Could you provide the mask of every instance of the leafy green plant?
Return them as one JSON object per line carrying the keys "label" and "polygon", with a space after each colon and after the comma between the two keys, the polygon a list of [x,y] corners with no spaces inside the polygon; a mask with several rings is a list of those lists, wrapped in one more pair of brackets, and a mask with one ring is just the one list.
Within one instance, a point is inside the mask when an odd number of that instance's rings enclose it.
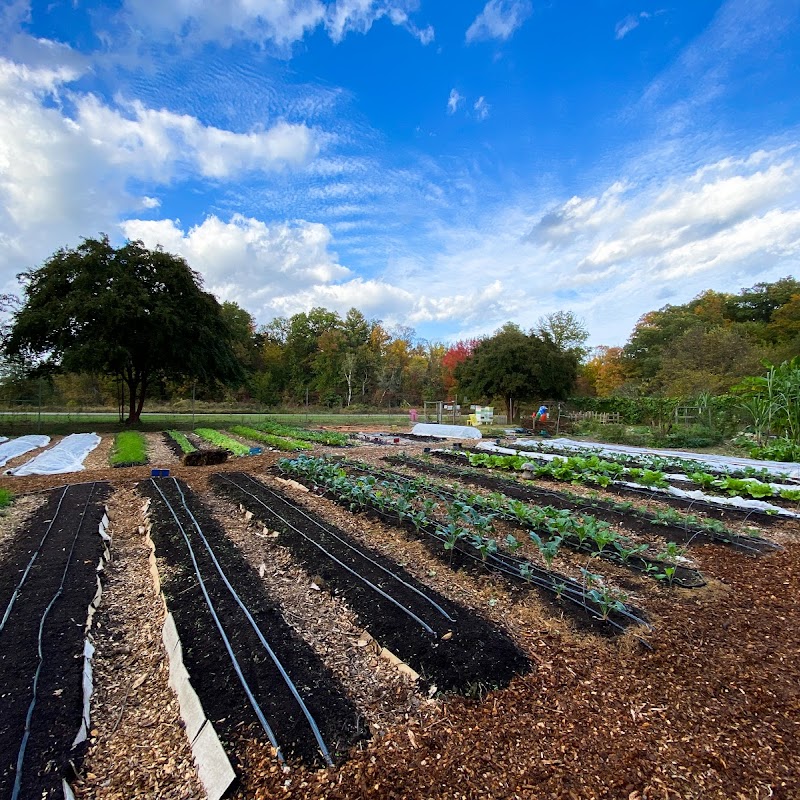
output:
{"label": "leafy green plant", "polygon": [[296,450],[312,450],[314,445],[308,442],[276,435],[252,428],[244,426],[232,426],[230,429],[232,433],[247,439],[263,443],[276,449],[287,451]]}
{"label": "leafy green plant", "polygon": [[147,463],[147,441],[143,434],[138,431],[122,431],[116,434],[112,451],[109,460],[111,466],[125,466],[142,465]]}
{"label": "leafy green plant", "polygon": [[13,493],[7,489],[0,489],[0,508],[5,508],[9,506],[13,501],[14,497]]}
{"label": "leafy green plant", "polygon": [[348,445],[350,441],[347,435],[339,432],[329,431],[311,431],[295,426],[285,425],[270,421],[266,421],[258,425],[259,430],[271,434],[296,440],[319,443],[325,445],[343,447]]}
{"label": "leafy green plant", "polygon": [[168,430],[167,433],[178,445],[182,453],[188,453],[195,452],[197,449],[189,440],[187,436],[182,432],[175,430]]}
{"label": "leafy green plant", "polygon": [[666,560],[673,561],[685,554],[686,550],[675,542],[673,541],[667,541],[657,557],[662,560]]}
{"label": "leafy green plant", "polygon": [[235,455],[240,456],[249,455],[251,451],[249,447],[216,430],[208,428],[197,428],[193,432],[201,438],[223,449],[227,449]]}
{"label": "leafy green plant", "polygon": [[586,592],[585,598],[596,605],[600,612],[600,619],[607,620],[612,612],[624,612],[626,607],[625,603],[627,596],[622,592],[608,588],[604,586],[599,586]]}
{"label": "leafy green plant", "polygon": [[552,563],[558,553],[563,538],[557,536],[549,539],[544,540],[539,535],[530,530],[529,535],[532,541],[534,542],[547,565],[548,569],[552,568]]}

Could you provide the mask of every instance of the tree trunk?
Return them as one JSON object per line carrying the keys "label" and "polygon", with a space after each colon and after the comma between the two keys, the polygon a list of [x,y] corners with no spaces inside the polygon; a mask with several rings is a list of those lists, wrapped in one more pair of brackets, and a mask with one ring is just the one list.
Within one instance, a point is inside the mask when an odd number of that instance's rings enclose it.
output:
{"label": "tree trunk", "polygon": [[139,423],[145,397],[147,385],[147,376],[137,369],[127,367],[125,379],[129,389],[129,413],[128,417],[125,421],[125,425],[133,425]]}

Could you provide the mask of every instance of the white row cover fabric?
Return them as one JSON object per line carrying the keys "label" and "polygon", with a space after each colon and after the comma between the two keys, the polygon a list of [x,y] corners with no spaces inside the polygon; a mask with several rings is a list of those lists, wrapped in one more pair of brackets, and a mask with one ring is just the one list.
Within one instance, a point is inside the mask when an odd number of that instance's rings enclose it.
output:
{"label": "white row cover fabric", "polygon": [[10,437],[0,436],[0,443],[8,441],[8,438]]}
{"label": "white row cover fabric", "polygon": [[[762,500],[753,499],[736,496],[732,497],[706,494],[700,490],[690,491],[671,486],[662,489],[657,487],[649,487],[629,481],[619,480],[611,483],[639,489],[644,489],[654,494],[667,494],[682,498],[708,501],[720,505],[726,505],[741,509],[757,509],[781,516],[796,518],[800,517],[797,513]],[[551,460],[557,457],[551,454],[535,453],[499,446],[491,442],[482,442],[476,448],[497,453],[526,457],[530,456],[538,460]],[[780,488],[788,488],[776,484]],[[531,467],[536,466],[532,462]]]}
{"label": "white row cover fabric", "polygon": [[482,435],[479,430],[471,426],[464,426],[429,423],[417,423],[412,430],[412,434],[438,437],[443,438],[468,439],[481,439]]}
{"label": "white row cover fabric", "polygon": [[101,437],[94,433],[69,434],[52,448],[38,455],[18,468],[11,470],[10,474],[17,476],[24,476],[36,474],[47,475],[66,473],[84,470],[83,462],[87,455],[99,445]]}
{"label": "white row cover fabric", "polygon": [[534,447],[539,444],[545,444],[570,450],[582,450],[591,449],[603,453],[651,454],[660,456],[692,460],[725,471],[743,470],[747,468],[764,469],[774,475],[787,474],[793,478],[800,478],[800,462],[780,462],[693,452],[680,450],[656,449],[622,445],[573,440],[563,437],[543,440],[528,440],[518,439],[516,443],[523,447]]}
{"label": "white row cover fabric", "polygon": [[50,437],[45,435],[24,435],[11,440],[5,439],[0,446],[0,467],[4,467],[7,462],[32,450],[39,448],[46,447],[50,442]]}

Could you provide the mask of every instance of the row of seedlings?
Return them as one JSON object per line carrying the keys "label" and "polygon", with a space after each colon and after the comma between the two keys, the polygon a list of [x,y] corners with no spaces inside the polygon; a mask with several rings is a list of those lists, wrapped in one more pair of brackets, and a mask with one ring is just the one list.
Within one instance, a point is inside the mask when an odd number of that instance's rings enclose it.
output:
{"label": "row of seedlings", "polygon": [[686,513],[670,507],[652,508],[642,504],[602,496],[596,491],[585,494],[540,487],[528,480],[515,480],[511,477],[500,477],[483,469],[460,466],[456,463],[437,463],[426,457],[414,457],[404,453],[385,458],[389,463],[445,478],[456,477],[463,482],[501,493],[507,497],[533,504],[544,504],[560,510],[581,514],[589,513],[596,518],[611,524],[622,522],[626,528],[645,536],[655,532],[669,541],[682,544],[708,542],[726,545],[750,555],[761,555],[781,548],[778,544],[759,535],[758,529],[750,528],[743,534],[732,529],[721,520],[691,513]]}
{"label": "row of seedlings", "polygon": [[107,520],[104,503],[110,493],[108,484],[95,482],[54,488],[26,525],[13,535],[0,566],[0,709],[0,796],[5,798],[62,797],[70,792],[65,782],[82,757],[86,738],[91,647],[86,638],[92,609],[99,595],[98,573],[105,551],[103,533]]}
{"label": "row of seedlings", "polygon": [[[762,522],[777,518],[796,518],[800,515],[791,510],[765,501],[733,497],[711,496],[701,490],[689,491],[670,485],[664,473],[654,470],[639,470],[632,474],[630,469],[608,462],[611,466],[600,464],[600,472],[595,464],[584,470],[580,464],[563,459],[555,459],[542,463],[534,462],[528,454],[453,451],[433,451],[433,456],[472,466],[516,472],[529,479],[542,478],[554,481],[600,487],[620,495],[642,497],[653,499],[681,508],[699,510],[725,518],[757,519]],[[628,473],[618,478],[611,477],[617,469],[628,469]]]}
{"label": "row of seedlings", "polygon": [[744,479],[753,478],[769,482],[776,478],[787,480],[790,476],[786,471],[773,469],[765,466],[758,468],[754,466],[743,467],[733,464],[710,461],[699,454],[695,457],[684,455],[665,455],[647,452],[618,452],[602,447],[587,445],[569,445],[552,442],[526,442],[520,442],[528,452],[544,453],[552,455],[589,457],[594,456],[629,467],[636,467],[657,470],[670,474],[704,471],[719,477],[729,476]]}
{"label": "row of seedlings", "polygon": [[468,567],[497,572],[524,586],[534,587],[575,611],[579,619],[600,621],[605,629],[620,632],[632,624],[647,625],[642,613],[626,602],[626,596],[595,574],[583,571],[579,580],[556,572],[552,568],[515,555],[508,543],[493,537],[493,513],[484,513],[464,502],[450,503],[428,483],[407,480],[379,481],[373,474],[360,474],[358,469],[347,470],[342,464],[321,459],[303,456],[293,459],[281,459],[276,466],[284,473],[310,485],[316,486],[341,504],[354,511],[368,511],[395,525],[399,524],[424,539],[435,556],[446,561],[453,568]]}
{"label": "row of seedlings", "polygon": [[[548,505],[531,504],[496,491],[488,495],[458,490],[440,483],[433,483],[387,470],[378,470],[377,474],[391,481],[405,481],[417,491],[429,491],[434,488],[440,498],[447,501],[455,516],[470,518],[473,509],[488,517],[494,526],[499,522],[524,530],[549,568],[563,547],[648,575],[671,586],[686,588],[698,588],[707,584],[700,572],[681,563],[685,550],[670,542],[662,543],[657,547],[616,532],[609,523],[586,511],[577,514],[570,510]],[[526,542],[509,533],[501,541],[513,553],[525,547]],[[376,475],[376,469],[371,467],[371,474]]]}

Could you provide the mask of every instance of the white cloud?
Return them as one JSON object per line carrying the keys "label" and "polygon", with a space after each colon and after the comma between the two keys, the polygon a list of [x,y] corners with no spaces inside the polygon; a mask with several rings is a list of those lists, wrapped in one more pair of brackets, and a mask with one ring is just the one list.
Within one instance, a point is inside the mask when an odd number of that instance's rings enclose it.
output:
{"label": "white cloud", "polygon": [[488,118],[491,107],[486,101],[484,96],[480,96],[474,104],[473,108],[478,119],[482,121]]}
{"label": "white cloud", "polygon": [[641,21],[649,19],[652,15],[648,12],[642,11],[641,13],[629,15],[618,22],[615,27],[615,40],[621,40],[639,26]]}
{"label": "white cloud", "polygon": [[272,44],[285,51],[319,27],[323,27],[334,42],[339,43],[350,33],[367,34],[375,22],[385,18],[393,25],[404,28],[425,46],[434,40],[434,28],[429,25],[420,28],[411,21],[409,14],[417,9],[419,0],[337,0],[327,4],[317,0],[184,0],[178,3],[160,3],[149,0],[125,0],[124,8],[131,25],[159,38],[171,37],[197,41],[228,43],[240,39]]}
{"label": "white cloud", "polygon": [[447,103],[447,112],[451,115],[457,111],[459,105],[466,100],[454,87],[450,93]]}
{"label": "white cloud", "polygon": [[520,27],[530,14],[532,9],[529,0],[488,0],[484,8],[472,23],[466,33],[466,42],[471,43],[475,41],[494,39],[508,40],[516,30]]}
{"label": "white cloud", "polygon": [[77,244],[79,237],[113,230],[121,217],[144,208],[157,208],[158,199],[128,192],[131,178],[163,186],[173,180],[199,176],[218,180],[248,172],[271,172],[302,166],[315,156],[318,146],[315,133],[307,127],[280,122],[269,129],[237,133],[203,125],[195,117],[147,108],[141,103],[126,104],[122,110],[108,106],[93,95],[79,94],[69,87],[81,74],[73,67],[47,67],[33,68],[0,58],[0,264],[0,284],[9,290],[13,273],[39,262],[58,247]]}
{"label": "white cloud", "polygon": [[310,287],[324,287],[350,277],[350,271],[339,263],[335,254],[330,251],[332,236],[327,227],[321,224],[302,221],[271,224],[236,214],[227,223],[212,215],[187,231],[181,230],[179,222],[171,220],[128,220],[121,225],[126,238],[141,240],[149,249],[161,245],[168,251],[183,256],[191,266],[203,275],[207,289],[223,300],[235,301],[265,322],[281,311],[282,306],[275,298],[307,293]]}
{"label": "white cloud", "polygon": [[77,99],[77,123],[97,147],[104,150],[112,163],[124,164],[151,177],[157,177],[167,168],[180,162],[187,163],[205,177],[222,178],[248,171],[267,171],[291,167],[302,167],[318,153],[319,146],[313,132],[305,126],[280,122],[268,130],[237,133],[204,125],[195,117],[146,108],[138,101],[128,104],[123,113],[106,105],[91,94]]}

